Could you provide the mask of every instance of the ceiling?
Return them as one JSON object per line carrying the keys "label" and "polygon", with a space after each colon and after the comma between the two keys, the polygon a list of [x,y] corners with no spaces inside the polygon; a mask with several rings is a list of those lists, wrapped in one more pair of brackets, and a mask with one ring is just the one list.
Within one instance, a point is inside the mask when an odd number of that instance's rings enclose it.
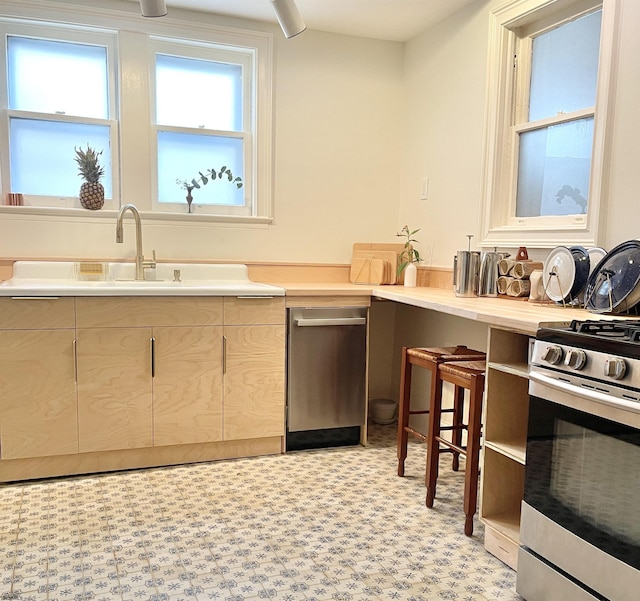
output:
{"label": "ceiling", "polygon": [[[295,0],[298,8],[309,29],[394,41],[407,41],[463,7],[484,0]],[[188,9],[276,23],[270,0],[166,0],[170,16],[172,7]]]}

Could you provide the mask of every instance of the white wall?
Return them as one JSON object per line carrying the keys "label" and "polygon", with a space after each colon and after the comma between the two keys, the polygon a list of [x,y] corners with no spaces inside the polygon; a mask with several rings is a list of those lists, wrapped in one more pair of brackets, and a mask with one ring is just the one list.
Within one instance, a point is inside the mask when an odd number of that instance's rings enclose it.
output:
{"label": "white wall", "polygon": [[[480,234],[483,138],[489,22],[489,10],[503,4],[505,0],[478,0],[407,44],[405,54],[405,112],[407,120],[405,133],[400,211],[400,221],[422,228],[420,239],[425,257],[430,265],[450,267],[455,250],[467,248],[466,234],[473,234],[476,242]],[[640,155],[640,122],[637,112],[640,101],[640,79],[638,75],[640,4],[637,0],[620,0],[621,8],[617,89],[614,107],[614,125],[611,140],[611,165],[608,197],[605,201],[601,243],[607,250],[624,241],[639,237],[637,199],[640,182],[638,159]],[[420,178],[430,176],[429,201],[417,201]],[[531,250],[530,257],[543,259],[548,252]]]}
{"label": "white wall", "polygon": [[[274,34],[275,76],[275,224],[268,226],[234,226],[203,223],[193,224],[144,221],[144,249],[147,254],[155,247],[159,259],[260,260],[303,262],[349,262],[353,241],[397,241],[394,235],[399,226],[397,216],[400,164],[400,139],[403,44],[308,31],[292,40],[285,40],[278,26],[171,9],[171,17],[255,30],[270,31]],[[115,214],[62,218],[20,216],[0,214],[0,257],[133,257],[133,242],[115,245]],[[115,0],[102,0],[91,4],[137,13],[137,4]],[[70,0],[66,2],[82,8],[81,0]]]}
{"label": "white wall", "polygon": [[[483,120],[488,34],[488,2],[478,1],[408,43],[405,52],[405,130],[400,212],[400,221],[409,223],[413,229],[421,228],[419,238],[426,263],[430,265],[451,267],[454,251],[467,248],[466,234],[479,235]],[[419,200],[420,182],[423,177],[429,177],[429,192],[427,201]]]}
{"label": "white wall", "polygon": [[[162,258],[342,262],[348,262],[353,241],[397,241],[394,234],[404,223],[419,229],[420,248],[428,265],[450,267],[455,250],[466,248],[466,233],[479,237],[489,11],[504,0],[478,0],[405,45],[311,31],[286,41],[277,27],[262,23],[215,17],[205,13],[171,10],[174,17],[273,32],[275,43],[275,225],[268,226],[197,225],[145,223],[145,251],[155,247]],[[637,58],[640,54],[640,1],[621,0],[617,90],[611,146],[612,164],[602,243],[607,249],[638,235],[636,200],[640,184],[637,158],[640,154],[640,121],[636,116],[640,100],[640,80],[637,76]],[[86,219],[30,217],[0,214],[0,257],[132,257],[130,245],[114,245],[115,214]],[[137,12],[137,4],[118,0],[100,0],[104,6]],[[421,178],[430,177],[428,201],[418,201]],[[544,258],[546,253],[532,251],[534,258]],[[84,0],[66,0],[81,7]]]}

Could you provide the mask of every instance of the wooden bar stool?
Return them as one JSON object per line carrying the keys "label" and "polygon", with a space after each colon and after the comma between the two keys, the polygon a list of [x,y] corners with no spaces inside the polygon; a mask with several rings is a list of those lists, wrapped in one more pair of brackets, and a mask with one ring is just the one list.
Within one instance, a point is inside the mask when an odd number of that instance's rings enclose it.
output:
{"label": "wooden bar stool", "polygon": [[[435,496],[440,452],[449,452],[466,456],[463,506],[465,515],[464,533],[470,537],[473,532],[473,517],[476,511],[479,468],[479,460],[481,433],[481,419],[486,361],[470,361],[439,363],[435,383],[435,390],[431,397],[429,427],[427,445],[427,483],[426,506],[432,508]],[[469,390],[469,412],[467,424],[454,422],[452,427],[441,426],[442,402],[442,382],[452,383],[456,388],[456,398],[454,404],[463,406],[465,389]],[[467,430],[467,447],[462,447],[460,436],[453,436],[456,432],[461,435],[462,430]],[[447,440],[441,436],[441,431],[452,429],[452,441]]]}
{"label": "wooden bar stool", "polygon": [[[401,380],[399,399],[398,430],[397,440],[398,476],[404,476],[404,466],[407,455],[408,436],[412,435],[426,443],[427,435],[416,430],[409,426],[409,419],[411,415],[428,414],[430,410],[410,410],[411,377],[413,365],[427,369],[431,374],[431,396],[433,396],[439,365],[446,362],[485,359],[485,353],[461,345],[452,347],[402,347]],[[463,405],[457,401],[452,408],[443,411],[453,413],[454,424],[461,424]],[[453,453],[453,470],[458,471],[459,453]],[[459,429],[454,431],[455,440],[460,447],[462,431]],[[456,399],[461,395],[456,394]],[[439,389],[441,395],[441,385]]]}

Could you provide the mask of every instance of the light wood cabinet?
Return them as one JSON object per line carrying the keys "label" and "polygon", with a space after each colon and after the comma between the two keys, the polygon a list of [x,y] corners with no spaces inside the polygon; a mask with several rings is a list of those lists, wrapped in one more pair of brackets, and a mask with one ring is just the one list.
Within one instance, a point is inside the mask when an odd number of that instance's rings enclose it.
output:
{"label": "light wood cabinet", "polygon": [[489,334],[487,374],[484,409],[484,438],[480,514],[485,526],[485,548],[512,568],[517,569],[517,552],[519,544],[520,508],[523,496],[529,398],[528,393],[528,362],[530,337],[526,334],[490,327]]}
{"label": "light wood cabinet", "polygon": [[217,441],[221,439],[222,309],[223,299],[214,297],[94,297],[77,299],[79,416],[80,452],[115,450]]}
{"label": "light wood cabinet", "polygon": [[285,366],[285,298],[161,297],[79,297],[58,299],[18,300],[0,297],[0,468],[0,481],[56,475],[281,452],[284,432]]}
{"label": "light wood cabinet", "polygon": [[284,436],[285,360],[285,310],[283,298],[196,297],[192,298],[160,297],[77,298],[79,419],[80,452],[114,450]]}
{"label": "light wood cabinet", "polygon": [[224,382],[224,440],[231,440],[277,436],[284,436],[285,406],[285,326],[261,325],[252,326],[225,326],[226,354]]}
{"label": "light wood cabinet", "polygon": [[222,440],[222,326],[193,326],[189,327],[157,327],[153,329],[155,344],[155,374],[153,380],[153,398],[154,412],[153,417],[154,445],[158,446],[218,441]]}
{"label": "light wood cabinet", "polygon": [[74,353],[74,299],[21,299],[1,298],[0,306],[0,457],[4,460],[74,453],[78,452],[77,410]]}
{"label": "light wood cabinet", "polygon": [[149,447],[153,445],[151,355],[152,328],[84,328],[77,330],[78,411],[79,437],[79,452],[103,451]]}
{"label": "light wood cabinet", "polygon": [[284,298],[263,299],[259,298],[225,298],[224,313],[225,360],[224,367],[224,440],[235,440],[279,436],[284,436],[285,420],[285,350],[286,342]]}

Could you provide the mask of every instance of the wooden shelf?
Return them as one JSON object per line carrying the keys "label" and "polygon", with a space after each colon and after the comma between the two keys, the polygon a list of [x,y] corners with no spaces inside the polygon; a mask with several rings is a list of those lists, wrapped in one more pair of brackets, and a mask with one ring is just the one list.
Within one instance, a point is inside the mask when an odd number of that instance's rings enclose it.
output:
{"label": "wooden shelf", "polygon": [[484,432],[485,442],[495,444],[497,449],[504,446],[506,454],[511,454],[514,459],[523,462],[526,445],[529,401],[528,396],[528,380],[518,375],[508,372],[489,369],[487,374],[486,389]]}
{"label": "wooden shelf", "polygon": [[511,363],[496,363],[490,361],[488,364],[488,368],[494,370],[524,378],[528,378],[528,363],[515,362]]}
{"label": "wooden shelf", "polygon": [[481,491],[480,517],[485,525],[485,549],[515,570],[517,568],[519,541],[521,501],[523,497],[529,402],[528,389],[528,367],[530,339],[528,334],[492,328],[489,332],[488,355],[488,366],[485,387],[484,420],[484,438]]}
{"label": "wooden shelf", "polygon": [[485,525],[494,529],[517,545],[519,544],[520,517],[508,514],[498,515],[488,517],[483,517],[482,520]]}
{"label": "wooden shelf", "polygon": [[488,448],[509,458],[525,466],[526,451],[526,447],[523,447],[519,441],[489,441],[485,440],[484,444],[486,448]]}
{"label": "wooden shelf", "polygon": [[[519,524],[520,516],[520,510],[524,489],[524,465],[485,445],[483,454],[484,458],[484,469],[482,475],[483,491],[481,509],[481,516],[483,520],[491,520],[509,525],[505,531],[506,535],[513,530],[513,525]],[[518,536],[512,533],[510,537],[517,541]]]}

